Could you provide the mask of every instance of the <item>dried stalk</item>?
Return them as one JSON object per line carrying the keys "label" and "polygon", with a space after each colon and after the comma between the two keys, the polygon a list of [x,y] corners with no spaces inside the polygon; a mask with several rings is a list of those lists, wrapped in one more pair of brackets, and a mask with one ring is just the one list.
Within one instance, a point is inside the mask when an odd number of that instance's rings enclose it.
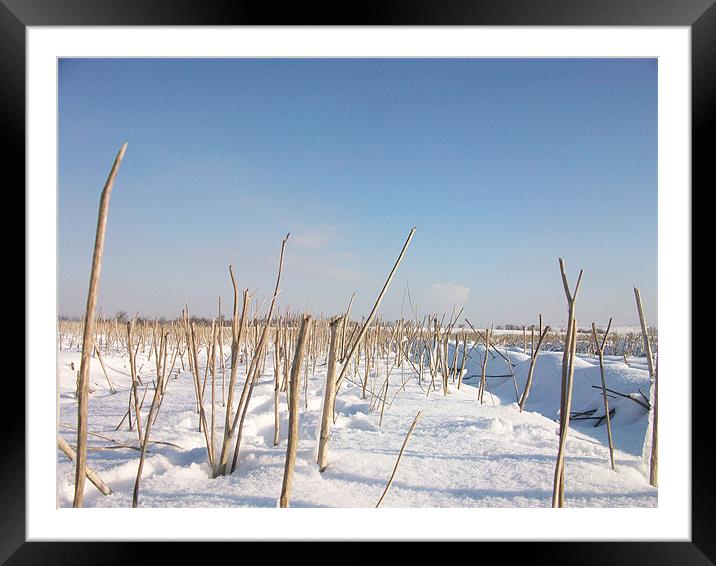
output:
{"label": "dried stalk", "polygon": [[73,501],[73,507],[77,508],[82,506],[87,463],[87,445],[90,355],[94,344],[93,340],[95,313],[101,268],[107,220],[111,193],[119,167],[126,151],[127,142],[119,150],[101,194],[87,301],[85,313],[81,360],[77,383],[78,411],[77,451],[75,477],[75,489]]}
{"label": "dried stalk", "polygon": [[[266,345],[271,318],[274,310],[276,299],[280,291],[280,284],[283,268],[285,249],[290,234],[287,234],[282,242],[280,254],[278,271],[275,288],[262,332],[254,351],[254,356],[247,372],[247,376],[234,420],[230,432],[231,435],[238,425],[237,438],[232,461],[231,474],[235,471],[238,459],[244,421],[248,412],[248,408],[254,387],[259,375],[260,367],[259,363],[265,346]],[[258,325],[256,329],[258,332]]]}
{"label": "dried stalk", "polygon": [[565,337],[565,345],[562,363],[562,381],[560,411],[560,427],[559,432],[560,438],[554,478],[552,507],[563,507],[564,499],[564,460],[570,414],[572,385],[573,381],[574,359],[576,351],[576,337],[575,304],[583,275],[583,269],[581,269],[573,293],[570,291],[565,270],[565,265],[563,259],[559,258],[560,271],[568,307],[568,316],[567,333]]}
{"label": "dried stalk", "polygon": [[650,485],[657,487],[657,482],[658,452],[655,440],[658,438],[657,427],[657,417],[658,413],[657,404],[657,393],[656,376],[649,337],[647,331],[646,323],[639,289],[634,287],[635,298],[638,311],[645,353],[649,370],[650,380],[652,382],[651,397],[649,404],[653,409],[651,426],[652,442],[650,460]]}
{"label": "dried stalk", "polygon": [[280,326],[276,330],[274,342],[274,427],[273,446],[277,446],[279,443],[280,429],[280,376],[280,348],[279,344],[280,336]]}
{"label": "dried stalk", "polygon": [[404,440],[397,459],[387,484],[381,496],[376,505],[376,509],[380,506],[388,492],[393,482],[401,459],[406,446],[421,415],[422,411],[419,411],[416,415],[408,431]]}
{"label": "dried stalk", "polygon": [[132,507],[135,508],[137,507],[140,482],[144,464],[152,424],[153,424],[156,412],[158,410],[162,387],[160,381],[155,385],[155,390],[146,423],[146,427],[141,444],[141,450],[139,463],[133,491]]}
{"label": "dried stalk", "polygon": [[328,464],[328,446],[333,418],[332,414],[334,403],[336,381],[335,376],[337,357],[337,327],[340,323],[344,327],[342,323],[346,319],[342,316],[332,320],[330,323],[330,342],[327,371],[324,395],[317,462],[320,472],[324,471]]}
{"label": "dried stalk", "polygon": [[[86,466],[85,471],[86,476],[92,484],[96,486],[99,491],[105,495],[109,495],[113,493],[110,487],[101,479],[97,473],[93,471],[90,467]],[[58,436],[57,443],[59,448],[71,461],[75,461],[76,457],[76,453],[72,448],[62,437]]]}
{"label": "dried stalk", "polygon": [[[528,371],[528,375],[523,393],[519,401],[520,412],[523,411],[527,401],[533,380],[533,374],[539,352],[544,339],[551,327],[547,326],[540,334],[537,344],[530,358],[530,365]],[[540,316],[540,327],[541,325],[541,314]]]}
{"label": "dried stalk", "polygon": [[291,391],[289,410],[289,426],[287,447],[282,487],[280,498],[280,507],[285,508],[289,507],[293,475],[298,444],[299,407],[300,395],[299,389],[301,364],[305,350],[306,339],[311,322],[311,315],[304,315],[296,347],[292,366],[289,386]]}
{"label": "dried stalk", "polygon": [[635,298],[640,321],[640,325],[643,339],[645,353],[647,361],[650,378],[652,382],[654,378],[654,365],[650,343],[648,334],[639,288],[634,287]]}
{"label": "dried stalk", "polygon": [[[130,403],[129,411],[131,412],[131,399],[134,398],[135,419],[136,419],[138,438],[141,446],[142,440],[142,434],[139,401],[137,391],[137,378],[135,353],[132,347],[133,343],[133,327],[134,321],[129,321],[127,324],[127,345],[128,349],[131,378]],[[131,413],[129,416],[130,428],[131,430]]]}
{"label": "dried stalk", "polygon": [[232,338],[231,357],[230,376],[225,419],[224,433],[218,473],[222,475],[226,474],[226,469],[228,462],[228,452],[230,443],[233,435],[232,422],[233,401],[235,384],[236,384],[240,344],[245,326],[245,319],[249,302],[249,298],[248,289],[243,292],[243,303],[240,321],[239,319],[238,304],[238,290],[232,267],[228,266],[234,291],[234,302],[232,324]]}
{"label": "dried stalk", "polygon": [[95,353],[99,362],[104,375],[109,385],[112,394],[117,393],[108,375],[102,359],[99,351],[95,344],[94,349]]}
{"label": "dried stalk", "polygon": [[604,408],[607,428],[609,452],[610,452],[610,462],[612,470],[615,470],[614,453],[614,448],[612,436],[610,411],[609,408],[605,376],[604,359],[604,349],[612,322],[612,318],[610,318],[603,338],[600,344],[597,336],[596,325],[592,321],[592,332],[596,350],[598,354],[602,387]]}
{"label": "dried stalk", "polygon": [[658,403],[658,358],[657,358],[654,375],[653,391],[654,391],[652,404],[653,408],[652,441],[650,463],[650,485],[654,487],[658,487]]}
{"label": "dried stalk", "polygon": [[352,359],[355,354],[358,347],[362,342],[367,330],[372,322],[395,273],[405,254],[417,228],[413,227],[410,232],[393,267],[390,272],[378,297],[367,319],[361,329],[347,356],[341,361],[342,365],[341,371],[337,380],[336,393],[338,392]]}

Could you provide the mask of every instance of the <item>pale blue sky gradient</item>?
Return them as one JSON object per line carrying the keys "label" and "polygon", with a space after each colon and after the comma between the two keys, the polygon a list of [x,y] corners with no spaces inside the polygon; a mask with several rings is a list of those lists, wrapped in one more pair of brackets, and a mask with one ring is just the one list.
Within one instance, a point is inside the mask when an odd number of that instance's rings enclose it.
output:
{"label": "pale blue sky gradient", "polygon": [[231,292],[227,266],[233,263],[239,284],[264,298],[272,291],[282,236],[290,231],[280,305],[329,315],[344,310],[352,292],[357,291],[354,313],[368,312],[412,225],[418,230],[381,310],[385,318],[399,317],[406,281],[420,313],[448,311],[458,301],[474,324],[532,323],[542,311],[548,324],[559,326],[567,319],[557,260],[562,255],[573,283],[581,266],[586,270],[576,312],[580,326],[613,318],[618,326],[637,323],[632,286],[640,286],[650,324],[657,324],[657,60],[649,59],[64,59],[59,61],[59,314],[78,315],[84,310],[99,196],[115,154],[123,141],[129,144],[111,199],[99,301],[106,314],[122,310],[150,317],[178,315],[186,300],[193,314],[211,316],[220,294],[229,313]]}

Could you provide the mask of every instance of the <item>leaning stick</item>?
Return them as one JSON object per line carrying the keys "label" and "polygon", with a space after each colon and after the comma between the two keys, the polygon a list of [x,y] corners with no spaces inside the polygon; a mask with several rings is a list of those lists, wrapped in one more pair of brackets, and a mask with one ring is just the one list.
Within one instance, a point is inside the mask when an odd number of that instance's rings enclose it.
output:
{"label": "leaning stick", "polygon": [[99,351],[95,344],[94,350],[98,359],[100,363],[101,368],[106,379],[110,387],[112,394],[117,393],[107,373],[105,366],[103,362]]}
{"label": "leaning stick", "polygon": [[376,505],[376,509],[380,506],[391,486],[395,477],[399,464],[403,454],[404,450],[421,415],[422,411],[418,411],[408,431],[404,440],[394,467],[385,489],[382,494]]}
{"label": "leaning stick", "polygon": [[[130,449],[138,451],[141,451],[141,447],[129,445],[115,439],[96,433],[89,431],[88,435],[103,439],[114,443],[121,447]],[[158,444],[170,446],[176,448],[180,450],[186,450],[180,446],[170,442],[164,441],[151,441],[150,439],[149,444]],[[66,428],[72,430],[77,430],[76,428],[66,424],[60,423],[60,427]]]}
{"label": "leaning stick", "polygon": [[533,375],[536,362],[542,343],[545,337],[550,330],[550,326],[547,326],[540,335],[537,345],[530,358],[530,365],[528,370],[528,374],[524,390],[519,401],[520,412],[523,411],[529,395],[533,380]]}
{"label": "leaning stick", "polygon": [[[85,470],[86,477],[97,487],[97,489],[105,495],[109,495],[113,493],[110,487],[90,468],[86,465]],[[62,437],[57,437],[57,443],[59,448],[71,461],[75,460],[76,456],[75,452],[72,448]]]}
{"label": "leaning stick", "polygon": [[[259,362],[267,340],[270,323],[273,313],[277,296],[280,292],[280,284],[284,260],[285,248],[287,242],[290,235],[290,233],[282,240],[277,278],[274,293],[271,300],[269,310],[259,339],[255,349],[254,356],[248,369],[246,379],[239,403],[230,432],[233,433],[238,423],[238,429],[231,469],[232,474],[236,468],[242,436],[243,425],[247,414],[252,394],[261,369]],[[256,331],[258,334],[258,318],[254,318],[257,322]]]}
{"label": "leaning stick", "polygon": [[103,252],[110,197],[117,173],[128,143],[124,143],[117,154],[101,195],[88,294],[84,323],[81,363],[78,378],[78,418],[77,451],[75,477],[75,490],[73,502],[73,508],[81,507],[83,499],[85,478],[87,474],[87,443],[90,357],[93,343],[95,312]]}
{"label": "leaning stick", "polygon": [[[651,410],[651,405],[648,400],[648,399],[644,402],[630,395],[624,394],[620,392],[616,391],[612,389],[606,388],[606,391],[627,399],[632,401],[636,403],[641,406],[648,411]],[[590,387],[597,389],[602,389],[602,386],[593,385]],[[644,397],[643,392],[642,394],[640,390],[640,394]]]}
{"label": "leaning stick", "polygon": [[646,323],[639,289],[634,286],[634,291],[643,339],[645,353],[647,361],[650,379],[653,381],[654,377],[654,366],[650,344],[646,326]]}
{"label": "leaning stick", "polygon": [[386,280],[382,289],[369,315],[345,359],[340,361],[343,363],[336,385],[336,394],[340,387],[351,362],[368,329],[374,318],[385,294],[389,287],[395,273],[404,256],[416,230],[414,226],[410,232],[396,261]]}
{"label": "leaning stick", "polygon": [[155,414],[158,409],[161,391],[161,383],[157,383],[150,408],[149,414],[146,421],[146,429],[141,440],[141,450],[139,463],[133,491],[132,507],[137,508],[139,489],[150,433]]}

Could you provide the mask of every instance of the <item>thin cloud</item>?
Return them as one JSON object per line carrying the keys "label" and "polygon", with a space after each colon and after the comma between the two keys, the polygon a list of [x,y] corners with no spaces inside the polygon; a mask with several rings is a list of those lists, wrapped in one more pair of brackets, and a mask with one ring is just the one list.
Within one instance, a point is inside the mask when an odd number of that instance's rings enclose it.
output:
{"label": "thin cloud", "polygon": [[337,261],[334,254],[328,253],[300,253],[289,256],[287,263],[289,269],[301,277],[309,276],[311,280],[320,279],[325,279],[345,283],[355,282],[360,280],[364,277],[364,273],[353,268],[349,262]]}
{"label": "thin cloud", "polygon": [[325,248],[334,238],[335,228],[330,226],[320,226],[310,229],[300,229],[292,233],[290,239],[294,245],[304,248],[316,249]]}
{"label": "thin cloud", "polygon": [[448,283],[432,283],[430,290],[430,302],[434,309],[441,311],[447,311],[454,306],[461,307],[465,306],[469,298],[470,292],[470,288],[464,285],[447,282]]}

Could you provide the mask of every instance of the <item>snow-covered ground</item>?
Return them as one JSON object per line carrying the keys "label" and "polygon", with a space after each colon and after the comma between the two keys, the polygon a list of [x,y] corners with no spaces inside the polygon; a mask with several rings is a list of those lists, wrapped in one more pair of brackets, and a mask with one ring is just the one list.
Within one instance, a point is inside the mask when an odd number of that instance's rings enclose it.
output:
{"label": "snow-covered ground", "polygon": [[[427,370],[420,385],[410,363],[392,371],[382,425],[379,407],[371,409],[370,395],[362,400],[360,387],[345,381],[336,400],[338,414],[329,445],[329,467],[321,474],[315,462],[326,367],[320,359],[314,375],[308,374],[307,396],[301,391],[300,436],[291,500],[291,507],[374,507],[383,492],[410,424],[420,409],[423,414],[405,450],[394,483],[381,506],[412,507],[550,507],[556,453],[562,353],[546,352],[538,356],[532,389],[524,413],[518,411],[512,377],[489,377],[483,406],[476,400],[483,349],[479,346],[472,351],[461,390],[452,385],[446,397],[440,388],[430,389]],[[254,392],[244,430],[238,468],[233,475],[210,479],[204,435],[199,431],[193,382],[189,369],[172,374],[150,440],[172,444],[151,444],[143,472],[139,500],[140,507],[278,507],[284,466],[288,415],[285,394],[281,393],[281,430],[279,446],[273,447],[273,373],[270,356]],[[616,471],[610,469],[605,425],[594,427],[595,420],[575,421],[570,428],[565,467],[565,499],[568,507],[656,507],[658,491],[648,484],[648,473],[641,456],[647,422],[647,412],[633,400],[618,397],[612,399]],[[102,357],[117,393],[111,394],[97,358],[92,360],[89,430],[125,444],[138,445],[136,431],[129,432],[126,421],[115,431],[127,409],[131,381],[127,355],[116,354]],[[114,491],[105,497],[88,480],[83,505],[90,507],[130,507],[140,452],[91,435],[88,463]],[[59,433],[74,447],[76,440],[77,403],[73,393],[81,354],[75,349],[58,351]],[[649,398],[649,379],[644,360],[632,359],[628,367],[622,358],[608,357],[606,364],[606,387],[642,399],[639,389]],[[595,416],[603,415],[601,391],[591,386],[601,384],[597,358],[580,356],[575,365],[573,411],[596,409]],[[73,504],[74,464],[58,451],[58,500],[61,507]],[[143,383],[150,384],[141,414],[146,419],[153,393],[154,361],[139,353],[137,363]],[[513,362],[518,389],[522,392],[530,360],[520,349],[500,350]],[[501,357],[489,354],[486,375],[509,375],[509,368]],[[222,434],[221,377],[217,383],[217,444]],[[385,366],[378,369],[376,392],[385,378]],[[246,369],[241,365],[236,396],[238,398]]]}

